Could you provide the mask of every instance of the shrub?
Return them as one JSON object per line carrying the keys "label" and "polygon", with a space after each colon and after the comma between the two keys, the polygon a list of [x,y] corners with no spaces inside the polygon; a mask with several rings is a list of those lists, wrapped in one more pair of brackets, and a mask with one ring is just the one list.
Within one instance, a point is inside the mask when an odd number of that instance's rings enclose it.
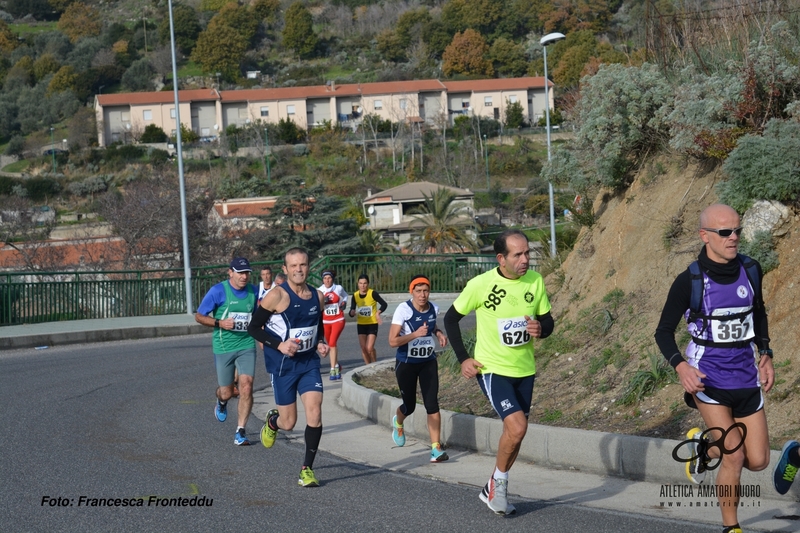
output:
{"label": "shrub", "polygon": [[677,376],[675,372],[672,368],[660,354],[653,352],[648,353],[649,368],[640,369],[634,373],[623,393],[619,403],[622,405],[631,405],[638,402],[644,397],[653,393],[659,388],[669,383],[673,383],[677,381]]}
{"label": "shrub", "polygon": [[25,142],[24,138],[20,135],[15,135],[11,137],[5,151],[6,155],[15,156],[22,156],[25,146]]}
{"label": "shrub", "polygon": [[759,262],[764,273],[771,271],[779,266],[779,260],[777,252],[775,250],[775,244],[772,235],[769,231],[757,231],[754,235],[751,241],[743,239],[740,245],[740,253],[751,257]]}
{"label": "shrub", "polygon": [[167,141],[168,137],[166,133],[158,126],[154,124],[148,124],[145,128],[143,133],[140,138],[140,142],[145,143],[162,143]]}
{"label": "shrub", "polygon": [[743,137],[724,163],[723,169],[730,179],[718,185],[719,199],[740,212],[746,211],[756,199],[790,202],[796,200],[800,193],[800,153],[797,149],[800,138],[800,123],[773,119],[767,124],[763,136],[752,134]]}

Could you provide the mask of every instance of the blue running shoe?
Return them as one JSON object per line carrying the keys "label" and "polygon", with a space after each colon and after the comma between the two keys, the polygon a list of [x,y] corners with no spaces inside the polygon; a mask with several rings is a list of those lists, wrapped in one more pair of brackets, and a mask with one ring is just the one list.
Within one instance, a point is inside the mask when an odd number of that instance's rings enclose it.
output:
{"label": "blue running shoe", "polygon": [[215,415],[216,419],[220,422],[225,422],[227,415],[227,403],[224,405],[220,404],[219,400],[218,400],[215,407]]}
{"label": "blue running shoe", "polygon": [[406,439],[404,433],[404,429],[402,425],[397,425],[397,418],[398,417],[394,416],[392,422],[393,431],[392,433],[392,437],[395,444],[400,447],[404,446]]}
{"label": "blue running shoe", "polygon": [[441,444],[437,443],[432,447],[430,458],[430,462],[435,463],[447,461],[449,458],[448,454],[442,449]]}
{"label": "blue running shoe", "polygon": [[246,435],[245,429],[240,427],[235,435],[234,441],[236,445],[241,446],[247,446],[251,444],[249,440]]}
{"label": "blue running shoe", "polygon": [[790,463],[788,458],[791,451],[800,447],[800,443],[794,440],[790,440],[784,444],[781,453],[780,459],[773,472],[773,480],[776,491],[780,494],[786,494],[789,490],[797,474],[798,468]]}

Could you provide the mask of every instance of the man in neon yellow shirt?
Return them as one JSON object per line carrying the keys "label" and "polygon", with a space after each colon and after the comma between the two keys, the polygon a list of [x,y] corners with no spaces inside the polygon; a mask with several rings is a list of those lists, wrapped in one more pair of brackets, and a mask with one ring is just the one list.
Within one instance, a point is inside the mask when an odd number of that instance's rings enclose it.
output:
{"label": "man in neon yellow shirt", "polygon": [[[547,337],[553,332],[554,324],[542,276],[529,268],[530,255],[527,236],[519,230],[506,230],[493,242],[499,267],[471,279],[448,311],[444,319],[445,329],[462,369],[462,375],[468,379],[477,377],[481,388],[503,421],[503,432],[499,440],[495,472],[480,494],[480,498],[496,514],[510,514],[516,511],[507,498],[508,472],[515,461],[527,429],[536,369],[535,365],[533,339]],[[476,312],[477,338],[473,358],[467,352],[462,339],[459,321],[473,310]]]}

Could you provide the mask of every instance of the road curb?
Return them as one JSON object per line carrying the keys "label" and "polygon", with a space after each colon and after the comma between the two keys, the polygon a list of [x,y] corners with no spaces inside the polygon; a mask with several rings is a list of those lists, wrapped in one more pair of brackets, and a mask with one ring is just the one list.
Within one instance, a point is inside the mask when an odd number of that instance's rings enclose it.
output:
{"label": "road curb", "polygon": [[[681,441],[608,433],[596,431],[530,424],[520,451],[518,459],[549,468],[575,470],[588,473],[663,484],[688,484],[683,465],[672,458],[672,451]],[[396,409],[401,404],[401,400],[358,385],[353,378],[360,375],[367,375],[392,366],[395,361],[383,361],[357,368],[343,375],[340,402],[343,407],[362,417],[389,428]],[[459,447],[480,453],[494,455],[502,432],[502,421],[441,409],[442,439],[449,446]],[[743,471],[741,485],[757,485],[770,492],[769,499],[797,501],[800,489],[796,484],[785,497],[775,493],[772,488],[772,468],[780,459],[780,452],[772,450],[769,467],[760,472]],[[418,412],[425,413],[421,406],[405,422],[406,433],[422,440],[428,440],[426,416],[414,416]],[[705,486],[716,482],[716,470],[707,475]]]}

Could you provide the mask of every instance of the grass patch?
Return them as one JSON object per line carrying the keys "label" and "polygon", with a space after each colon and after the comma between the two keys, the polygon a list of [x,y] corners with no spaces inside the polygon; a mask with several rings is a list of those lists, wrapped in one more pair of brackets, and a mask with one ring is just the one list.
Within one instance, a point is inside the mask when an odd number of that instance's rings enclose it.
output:
{"label": "grass patch", "polygon": [[[449,345],[438,357],[438,365],[440,370],[445,370],[453,374],[460,375],[461,371],[461,366],[452,348]],[[474,357],[474,352],[476,341],[476,329],[469,329],[462,332],[462,339],[466,349],[470,357]]]}
{"label": "grass patch", "polygon": [[57,22],[52,22],[23,23],[13,24],[8,24],[11,31],[21,36],[32,34],[36,34],[53,31],[57,31]]}
{"label": "grass patch", "polygon": [[669,383],[673,383],[677,382],[677,376],[675,372],[672,368],[660,354],[653,352],[648,353],[649,364],[649,368],[641,369],[635,372],[625,389],[619,402],[620,405],[631,405],[639,402],[644,397],[650,395],[660,388]]}
{"label": "grass patch", "polygon": [[549,423],[557,421],[563,417],[562,411],[555,409],[545,409],[544,413],[540,419],[540,422]]}
{"label": "grass patch", "polygon": [[[192,61],[188,61],[185,65],[181,66],[178,70],[178,79],[193,76],[203,76],[203,71],[200,65]],[[169,77],[171,78],[171,74]]]}
{"label": "grass patch", "polygon": [[6,172],[22,172],[30,167],[31,161],[23,159],[5,166],[2,170]]}

